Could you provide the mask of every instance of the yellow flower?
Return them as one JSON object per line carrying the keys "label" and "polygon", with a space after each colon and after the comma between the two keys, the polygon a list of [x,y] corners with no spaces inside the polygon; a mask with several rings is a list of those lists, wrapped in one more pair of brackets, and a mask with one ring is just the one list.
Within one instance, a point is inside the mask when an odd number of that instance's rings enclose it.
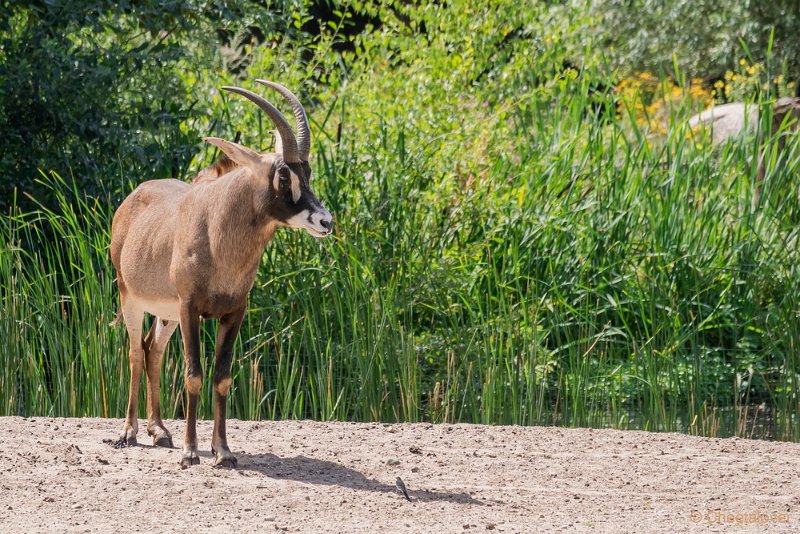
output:
{"label": "yellow flower", "polygon": [[739,65],[743,66],[747,64],[747,62],[744,58],[740,58],[739,63]]}
{"label": "yellow flower", "polygon": [[704,98],[707,96],[707,92],[702,86],[698,85],[693,85],[689,90],[689,95],[694,98]]}

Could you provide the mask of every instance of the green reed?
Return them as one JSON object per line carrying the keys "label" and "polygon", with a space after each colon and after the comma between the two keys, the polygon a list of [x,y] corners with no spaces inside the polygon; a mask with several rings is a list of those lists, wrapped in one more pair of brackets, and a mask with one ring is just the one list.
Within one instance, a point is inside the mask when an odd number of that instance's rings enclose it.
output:
{"label": "green reed", "polygon": [[[587,114],[589,94],[586,87],[516,111],[512,131],[473,177],[449,169],[441,157],[453,148],[445,137],[424,145],[400,123],[380,123],[376,137],[326,140],[317,145],[314,187],[337,218],[335,237],[317,241],[299,232],[282,231],[266,249],[236,348],[230,413],[233,417],[576,425],[760,436],[747,422],[756,406],[770,413],[771,437],[798,440],[800,330],[796,319],[800,281],[797,252],[798,195],[791,179],[797,173],[797,148],[768,153],[766,178],[759,183],[752,162],[758,140],[743,140],[714,151],[696,145],[678,116],[663,140],[625,130],[620,121]],[[3,247],[0,257],[0,332],[6,341],[0,348],[0,414],[122,417],[129,385],[125,328],[107,326],[118,308],[114,274],[108,255],[110,223],[117,198],[87,199],[56,174],[47,179],[60,200],[59,209],[7,214],[0,219]],[[183,416],[183,361],[178,334],[169,346],[162,371],[162,399],[167,417]],[[213,371],[214,322],[203,325],[203,356],[208,377]],[[200,414],[211,417],[211,386],[208,378]],[[346,125],[345,106],[334,103],[331,110]]]}

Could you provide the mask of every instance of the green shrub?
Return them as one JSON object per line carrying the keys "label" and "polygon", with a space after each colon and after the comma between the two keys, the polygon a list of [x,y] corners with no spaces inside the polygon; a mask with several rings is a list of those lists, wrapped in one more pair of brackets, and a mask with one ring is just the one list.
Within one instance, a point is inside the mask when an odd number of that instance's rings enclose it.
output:
{"label": "green shrub", "polygon": [[800,19],[796,16],[797,4],[790,0],[780,0],[769,2],[741,2],[734,0],[681,0],[669,2],[654,0],[575,0],[562,9],[588,9],[593,15],[582,29],[582,35],[594,37],[592,47],[595,53],[605,55],[614,67],[625,73],[647,71],[663,74],[673,74],[675,60],[688,76],[713,80],[722,78],[726,70],[734,70],[740,58],[748,54],[750,63],[764,63],[768,56],[775,62],[769,67],[774,75],[782,68],[793,77],[800,67],[800,43],[796,37],[800,31]]}
{"label": "green shrub", "polygon": [[[664,132],[640,128],[625,115],[648,106],[619,99],[607,86],[610,75],[591,49],[580,48],[585,14],[577,12],[565,18],[544,3],[526,11],[518,3],[462,1],[439,4],[350,3],[340,6],[341,25],[351,11],[377,17],[381,22],[355,35],[339,33],[340,24],[325,25],[320,33],[248,48],[241,73],[224,72],[218,58],[178,74],[181,87],[191,87],[202,113],[181,123],[181,136],[203,131],[230,138],[240,132],[245,144],[266,150],[271,126],[249,101],[220,96],[219,85],[235,82],[251,88],[254,77],[278,79],[302,95],[313,125],[314,189],[336,217],[336,235],[325,242],[283,230],[267,248],[236,349],[230,413],[237,417],[310,417],[326,419],[590,425],[753,435],[742,407],[762,402],[772,410],[774,438],[798,439],[798,330],[795,325],[798,289],[796,230],[800,203],[791,183],[798,155],[789,149],[758,184],[749,157],[757,140],[742,140],[716,152],[694,140],[684,123],[692,111],[691,89],[660,80],[673,99],[663,109]],[[97,414],[119,416],[123,411],[127,369],[124,331],[105,327],[116,310],[112,271],[106,252],[113,200],[87,198],[82,187],[56,178],[43,181],[58,204],[14,212],[2,219],[0,330],[10,342],[0,354],[0,405],[5,413]],[[176,337],[165,359],[163,403],[167,416],[183,415],[182,358]],[[210,357],[214,323],[204,325],[204,362]],[[195,170],[214,156],[203,148],[189,166]],[[122,184],[133,176],[118,168],[107,175]],[[210,415],[210,395],[204,395],[200,413]],[[42,235],[62,236],[37,248]],[[334,46],[346,38],[353,47]]]}

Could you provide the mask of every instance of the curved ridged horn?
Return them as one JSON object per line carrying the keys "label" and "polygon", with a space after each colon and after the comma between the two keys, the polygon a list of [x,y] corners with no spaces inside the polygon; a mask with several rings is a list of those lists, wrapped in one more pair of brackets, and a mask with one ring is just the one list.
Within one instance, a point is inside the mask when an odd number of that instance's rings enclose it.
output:
{"label": "curved ridged horn", "polygon": [[308,161],[311,145],[311,140],[310,129],[307,117],[303,107],[298,98],[288,89],[283,85],[263,79],[255,79],[256,82],[273,88],[277,91],[289,102],[292,107],[295,119],[297,130],[297,143],[300,156],[303,161]]}
{"label": "curved ridged horn", "polygon": [[300,153],[298,152],[297,143],[293,130],[286,119],[276,107],[262,97],[248,90],[242,88],[231,86],[223,86],[222,89],[239,94],[247,98],[259,106],[269,117],[275,125],[280,136],[282,151],[282,155],[285,161],[290,162],[297,162],[301,161]]}

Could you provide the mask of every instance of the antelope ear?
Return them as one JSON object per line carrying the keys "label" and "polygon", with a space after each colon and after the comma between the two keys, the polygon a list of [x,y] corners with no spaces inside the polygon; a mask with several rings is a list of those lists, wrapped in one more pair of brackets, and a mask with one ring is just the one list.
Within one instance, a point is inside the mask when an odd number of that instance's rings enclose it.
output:
{"label": "antelope ear", "polygon": [[278,154],[283,154],[283,149],[282,140],[280,134],[278,130],[271,130],[270,133],[272,133],[274,140],[274,147],[273,151]]}
{"label": "antelope ear", "polygon": [[260,154],[248,148],[233,142],[228,141],[220,138],[210,137],[204,137],[204,141],[217,147],[221,150],[233,161],[241,166],[250,168],[254,170],[264,164]]}

